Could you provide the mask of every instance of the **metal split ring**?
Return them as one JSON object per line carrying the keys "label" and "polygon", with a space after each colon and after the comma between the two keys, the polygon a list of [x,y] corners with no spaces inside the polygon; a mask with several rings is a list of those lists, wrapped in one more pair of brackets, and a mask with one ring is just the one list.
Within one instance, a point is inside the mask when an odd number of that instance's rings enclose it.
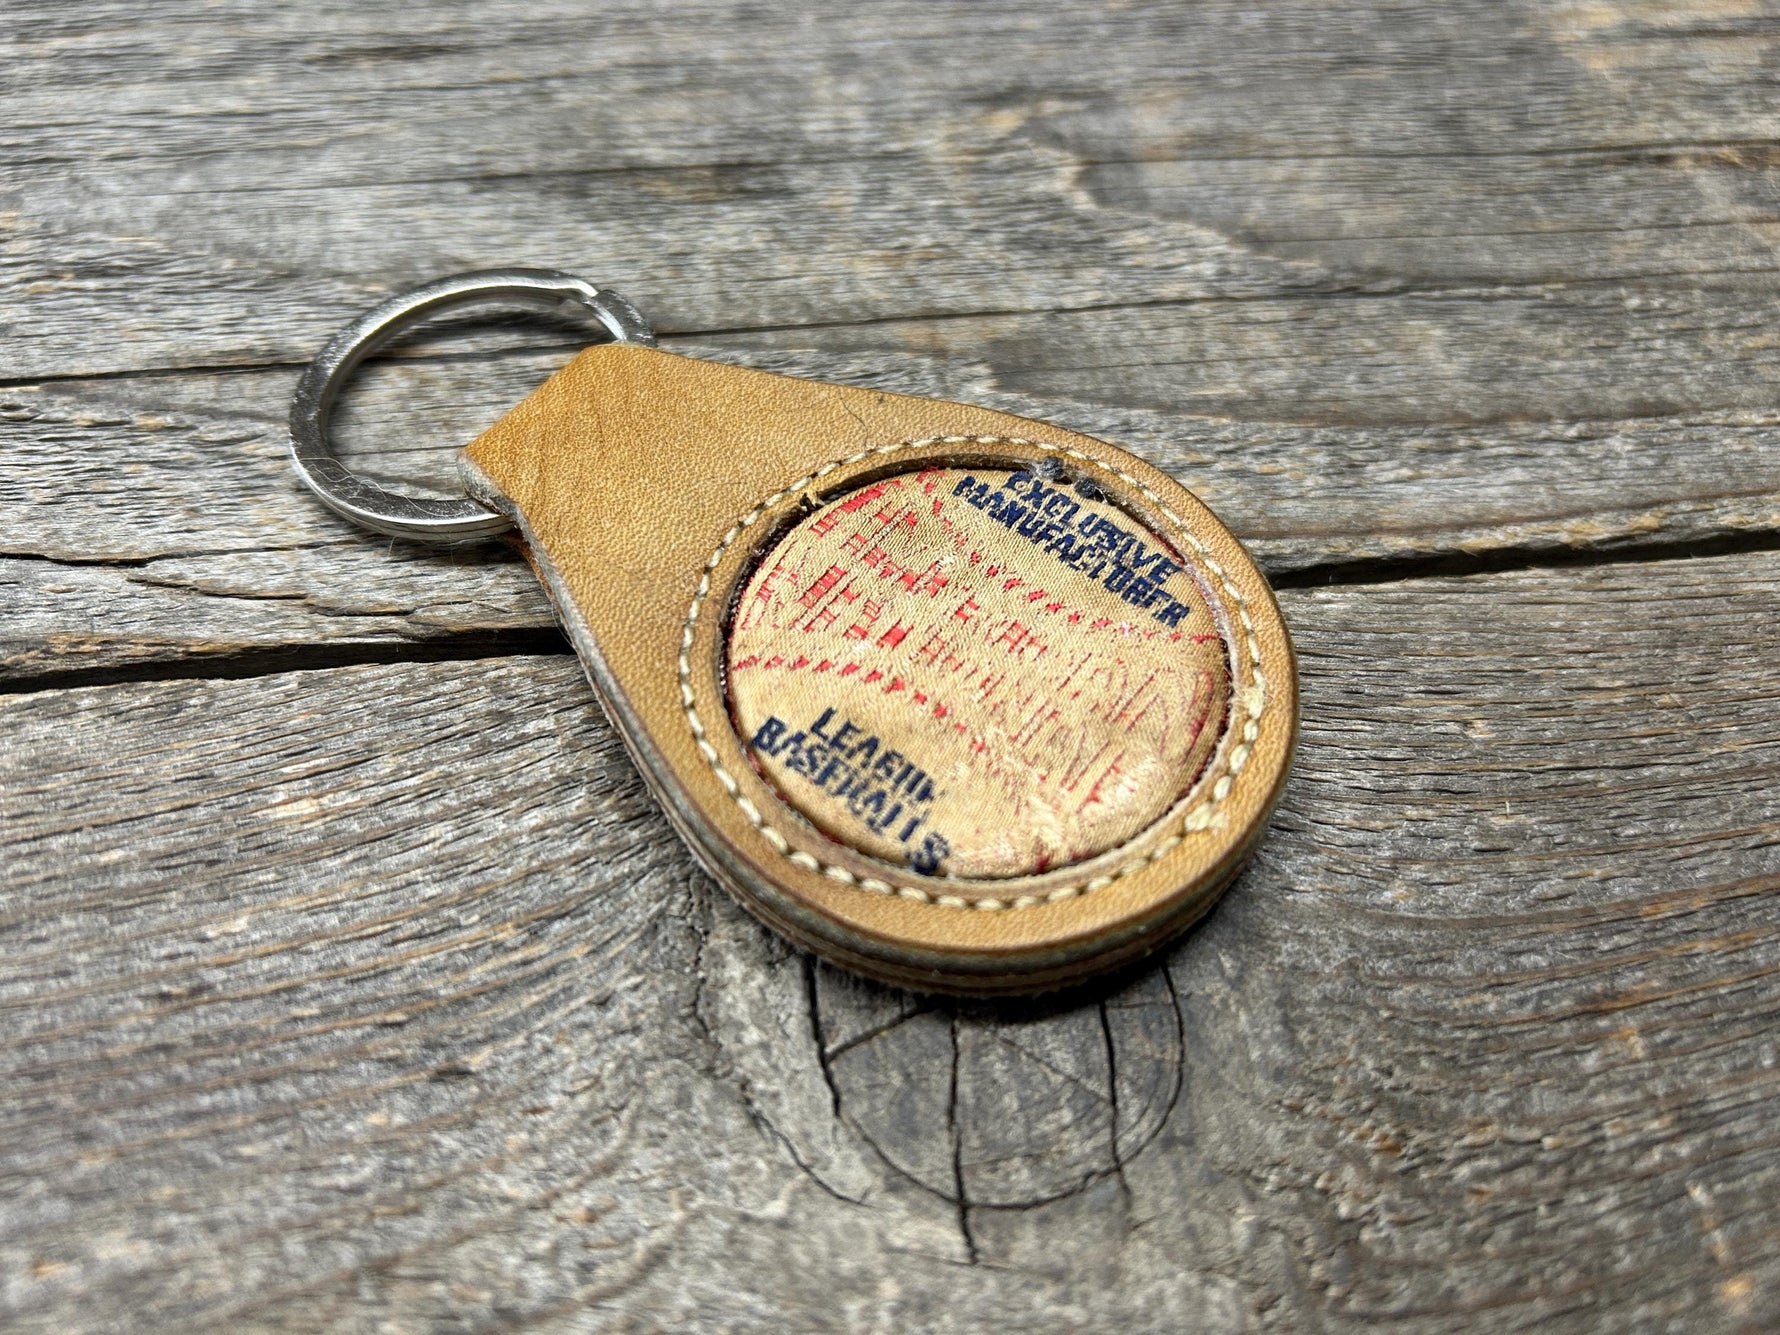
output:
{"label": "metal split ring", "polygon": [[471,499],[433,500],[398,494],[348,470],[333,453],[328,427],[335,400],[346,381],[365,358],[420,321],[465,305],[495,303],[554,311],[566,305],[590,314],[614,341],[654,346],[653,330],[633,305],[618,294],[561,271],[520,268],[469,272],[441,279],[393,297],[338,332],[306,369],[295,390],[289,417],[293,465],[306,485],[333,511],[367,528],[392,536],[442,543],[490,537],[511,527],[510,518]]}

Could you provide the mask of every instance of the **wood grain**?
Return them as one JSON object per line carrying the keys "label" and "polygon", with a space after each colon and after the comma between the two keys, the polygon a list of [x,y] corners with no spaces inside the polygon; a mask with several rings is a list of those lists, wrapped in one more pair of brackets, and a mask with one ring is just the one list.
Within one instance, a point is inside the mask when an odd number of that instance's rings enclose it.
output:
{"label": "wood grain", "polygon": [[[203,658],[214,672],[328,662],[555,646],[552,611],[527,570],[498,544],[438,551],[368,537],[322,509],[294,480],[285,453],[289,371],[84,379],[0,392],[0,690],[101,680],[124,670],[184,671],[180,664]],[[1780,533],[1780,441],[1772,411],[1619,421],[1545,421],[1494,426],[1322,427],[1246,422],[1001,391],[970,363],[892,353],[739,352],[703,343],[678,346],[769,369],[975,402],[1037,417],[1129,446],[1180,478],[1242,536],[1275,580],[1304,583],[1376,570],[1379,564],[1510,562],[1649,548],[1683,553],[1728,540],[1763,543]],[[513,349],[526,331],[468,339],[443,337],[374,370],[347,400],[339,432],[347,458],[370,474],[444,495],[453,483],[451,451],[543,379],[569,352]]]}
{"label": "wood grain", "polygon": [[[1765,343],[1774,283],[1774,10],[1758,0],[1701,6],[1235,4],[1080,7],[975,3],[967,15],[921,0],[814,14],[801,5],[519,3],[431,5],[392,32],[382,11],[333,2],[289,12],[239,1],[203,9],[20,5],[0,51],[15,74],[1,96],[8,378],[301,360],[370,300],[448,270],[521,261],[592,271],[622,287],[670,333],[861,323],[913,344],[946,340],[959,316],[1033,316],[999,359],[1016,376],[1059,310],[1086,363],[1125,368],[1095,389],[1154,394],[1158,379],[1254,419],[1316,413],[1389,421],[1561,414],[1587,417],[1770,406]],[[1147,310],[1136,325],[1095,314],[1109,307]]]}
{"label": "wood grain", "polygon": [[1780,653],[1771,617],[1780,557],[1770,555],[1449,578],[1289,593],[1307,686],[1303,758],[1271,839],[1221,908],[1167,962],[1097,995],[986,1009],[912,997],[816,967],[749,923],[700,877],[647,799],[569,659],[525,657],[41,692],[0,703],[6,865],[4,1303],[21,1329],[128,1309],[143,1327],[553,1323],[575,1309],[610,1324],[764,1328],[777,1322],[1013,1328],[1342,1327],[1385,1315],[1427,1325],[1735,1325],[1770,1309],[1780,1285],[1766,1185],[1780,1168],[1770,1117],[1780,942],[1765,920],[1780,882]]}
{"label": "wood grain", "polygon": [[[20,4],[0,22],[0,1132],[0,1324],[21,1330],[724,1329],[746,1330],[1758,1329],[1780,1314],[1775,1022],[1780,425],[1774,392],[1780,11],[1770,0],[948,5],[522,0]],[[1131,446],[1206,498],[1282,584],[1306,679],[1296,780],[1254,867],[1168,960],[1091,992],[1005,1008],[941,1004],[817,967],[757,928],[693,870],[597,713],[529,575],[500,545],[429,552],[359,535],[309,502],[284,465],[283,413],[297,371],[335,327],[390,291],[461,268],[523,262],[581,271],[635,298],[681,352],[1007,408]],[[538,321],[473,322],[430,331],[369,368],[340,425],[347,457],[383,479],[448,488],[450,453],[568,356],[580,333]]]}

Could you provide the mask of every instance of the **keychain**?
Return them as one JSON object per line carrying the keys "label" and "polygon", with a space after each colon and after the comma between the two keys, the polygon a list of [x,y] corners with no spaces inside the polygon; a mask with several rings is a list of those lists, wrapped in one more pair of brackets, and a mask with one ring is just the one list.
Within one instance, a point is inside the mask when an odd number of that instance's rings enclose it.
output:
{"label": "keychain", "polygon": [[[629,755],[698,862],[750,911],[800,945],[860,973],[928,991],[1001,995],[1063,987],[1157,949],[1209,909],[1260,836],[1286,779],[1298,723],[1292,644],[1266,581],[1237,540],[1189,491],[1122,449],[1045,424],[973,406],[816,382],[678,356],[658,349],[648,324],[623,297],[561,272],[518,269],[457,275],[394,298],[337,334],[300,379],[290,421],[297,472],[330,509],[378,533],[438,543],[516,532]],[[405,497],[352,474],[332,455],[327,424],[339,388],[364,357],[419,320],[474,301],[581,310],[610,337],[585,349],[460,453],[466,497],[448,502]]]}

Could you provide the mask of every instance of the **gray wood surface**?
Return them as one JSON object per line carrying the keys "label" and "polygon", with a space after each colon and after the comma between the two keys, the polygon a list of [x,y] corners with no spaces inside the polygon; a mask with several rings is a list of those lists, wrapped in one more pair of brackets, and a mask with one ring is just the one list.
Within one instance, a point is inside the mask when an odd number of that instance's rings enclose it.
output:
{"label": "gray wood surface", "polygon": [[[1767,0],[1677,3],[887,4],[85,4],[21,2],[0,16],[0,1325],[25,1330],[349,1329],[1107,1330],[1756,1329],[1780,1324],[1780,934],[1780,395],[1772,369],[1780,320],[1780,9]],[[1088,993],[989,1008],[897,993],[810,963],[752,924],[697,872],[644,794],[522,566],[498,545],[433,552],[362,535],[319,510],[288,476],[281,423],[296,369],[345,317],[412,280],[513,262],[581,270],[637,299],[679,351],[1010,408],[1129,444],[1211,501],[1274,574],[1303,658],[1305,740],[1274,830],[1218,911],[1162,961]],[[379,476],[446,485],[449,452],[571,353],[572,329],[514,320],[447,326],[370,368],[341,421],[350,460]]]}

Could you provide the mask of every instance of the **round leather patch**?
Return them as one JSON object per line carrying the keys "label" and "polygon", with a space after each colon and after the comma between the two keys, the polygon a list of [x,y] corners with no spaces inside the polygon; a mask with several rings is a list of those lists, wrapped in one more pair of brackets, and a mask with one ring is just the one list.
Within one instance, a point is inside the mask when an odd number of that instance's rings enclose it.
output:
{"label": "round leather patch", "polygon": [[1218,745],[1230,716],[1231,664],[1216,593],[1179,547],[1110,501],[1092,478],[1042,461],[1026,467],[927,466],[856,486],[797,518],[760,557],[733,608],[723,649],[730,718],[752,766],[789,806],[836,844],[918,875],[975,879],[1030,877],[1090,859],[1125,844],[1187,797]]}

